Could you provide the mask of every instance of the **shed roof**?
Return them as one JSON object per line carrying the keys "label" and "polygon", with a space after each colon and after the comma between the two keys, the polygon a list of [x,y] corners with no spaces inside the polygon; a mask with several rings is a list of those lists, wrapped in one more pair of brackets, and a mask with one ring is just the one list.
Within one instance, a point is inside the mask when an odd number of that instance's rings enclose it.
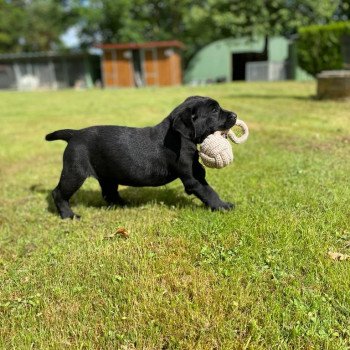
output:
{"label": "shed roof", "polygon": [[109,49],[131,49],[148,48],[169,47],[177,47],[182,49],[186,46],[183,43],[177,40],[173,40],[171,41],[156,41],[141,43],[117,43],[99,44],[95,45],[95,46],[104,50]]}
{"label": "shed roof", "polygon": [[83,57],[93,55],[93,54],[86,51],[77,50],[73,50],[71,51],[63,51],[61,52],[57,51],[35,52],[28,52],[12,53],[8,53],[0,54],[0,60],[8,60],[25,59],[48,58],[54,58]]}

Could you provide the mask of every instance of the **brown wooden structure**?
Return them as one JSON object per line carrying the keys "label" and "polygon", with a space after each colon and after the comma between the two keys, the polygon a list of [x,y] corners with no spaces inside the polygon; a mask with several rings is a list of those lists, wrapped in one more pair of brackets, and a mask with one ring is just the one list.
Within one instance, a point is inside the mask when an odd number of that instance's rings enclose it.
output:
{"label": "brown wooden structure", "polygon": [[145,86],[163,86],[178,85],[182,83],[182,79],[181,56],[180,51],[185,47],[180,41],[159,41],[157,42],[138,43],[116,44],[104,44],[97,46],[103,50],[102,64],[101,68],[102,72],[103,82],[105,87],[122,87]]}

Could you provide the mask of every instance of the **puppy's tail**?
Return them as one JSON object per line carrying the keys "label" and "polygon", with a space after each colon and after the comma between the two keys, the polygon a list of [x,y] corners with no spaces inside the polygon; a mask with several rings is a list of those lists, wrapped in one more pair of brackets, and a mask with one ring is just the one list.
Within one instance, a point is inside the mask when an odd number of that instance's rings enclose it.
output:
{"label": "puppy's tail", "polygon": [[71,129],[64,129],[62,130],[58,130],[46,135],[45,139],[48,141],[63,140],[68,142],[75,134],[78,131]]}

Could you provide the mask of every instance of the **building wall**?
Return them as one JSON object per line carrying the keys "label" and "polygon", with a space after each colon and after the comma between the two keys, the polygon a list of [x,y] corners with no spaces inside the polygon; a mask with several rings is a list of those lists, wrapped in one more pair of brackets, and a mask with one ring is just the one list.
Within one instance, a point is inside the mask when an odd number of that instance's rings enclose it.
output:
{"label": "building wall", "polygon": [[[140,49],[141,64],[143,72],[143,81],[146,86],[162,86],[179,85],[182,81],[182,77],[181,58],[180,51],[174,48],[146,48],[144,49]],[[125,57],[125,52],[130,50],[121,50],[109,49],[104,51],[102,61],[102,65],[104,84],[107,87],[130,87],[135,86],[134,78],[133,63],[132,57]],[[172,55],[166,55],[171,51]]]}
{"label": "building wall", "polygon": [[[182,81],[181,56],[179,51],[175,49],[171,48],[159,48],[157,51],[158,60],[159,78],[158,82],[159,86],[163,86],[180,85]],[[171,50],[172,54],[171,55],[167,55],[170,51],[167,50]]]}
{"label": "building wall", "polygon": [[105,86],[113,86],[115,81],[114,74],[114,68],[112,56],[112,50],[105,50],[103,54],[102,61],[103,81]]}
{"label": "building wall", "polygon": [[125,57],[126,53],[127,50],[116,50],[116,61],[114,62],[115,70],[116,68],[117,84],[118,86],[125,87],[133,86],[134,85],[134,81],[132,63],[132,59],[130,60],[129,58]]}
{"label": "building wall", "polygon": [[[251,52],[262,53],[265,46],[265,39],[262,37],[253,40],[246,38],[230,38],[216,41],[206,46],[196,53],[189,63],[185,73],[184,79],[185,83],[192,83],[199,84],[208,80],[215,81],[219,79],[222,80],[231,81],[232,73],[232,54],[237,53],[244,53]],[[288,76],[293,79],[302,80],[309,79],[309,77],[301,68],[297,66],[297,62],[290,57],[290,43],[285,37],[271,37],[268,41],[268,61],[277,63],[288,62],[290,71],[294,73]]]}
{"label": "building wall", "polygon": [[133,74],[131,62],[128,58],[124,56],[126,50],[118,50],[112,49],[110,50],[105,50],[103,54],[102,61],[102,65],[104,85],[107,87],[129,87],[134,85]]}
{"label": "building wall", "polygon": [[215,80],[218,78],[224,78],[229,81],[231,80],[232,72],[232,59],[231,57],[232,53],[257,52],[263,52],[265,42],[263,38],[257,39],[252,41],[246,38],[229,38],[213,42],[206,46],[195,55],[189,63],[188,67],[185,72],[185,78],[184,76],[185,83],[196,82],[211,80]]}
{"label": "building wall", "polygon": [[159,71],[157,55],[157,50],[158,49],[155,48],[151,49],[145,49],[141,50],[141,58],[143,59],[143,63],[142,64],[143,68],[144,82],[146,86],[157,86],[159,83],[159,75],[158,71]]}
{"label": "building wall", "polygon": [[282,62],[288,60],[289,54],[289,41],[286,39],[282,37],[270,37],[268,41],[268,60],[271,62]]}

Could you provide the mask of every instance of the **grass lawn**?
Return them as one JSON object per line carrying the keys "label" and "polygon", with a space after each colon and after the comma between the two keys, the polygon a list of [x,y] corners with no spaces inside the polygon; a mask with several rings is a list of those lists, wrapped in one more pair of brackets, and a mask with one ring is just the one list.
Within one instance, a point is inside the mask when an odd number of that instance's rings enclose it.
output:
{"label": "grass lawn", "polygon": [[[321,102],[313,99],[315,83],[284,82],[280,83],[243,83],[162,89],[38,92],[34,93],[0,92],[0,349],[311,349],[348,349],[350,345],[350,261],[332,261],[327,251],[350,253],[350,102]],[[63,128],[80,128],[96,124],[116,124],[134,126],[153,125],[168,115],[173,108],[188,96],[195,94],[212,96],[225,108],[234,110],[250,127],[250,138],[246,144],[234,146],[235,162],[223,170],[207,170],[207,178],[224,200],[236,202],[236,210],[227,213],[209,212],[195,197],[185,195],[180,180],[159,188],[121,188],[121,196],[132,203],[126,208],[106,208],[96,180],[90,178],[72,200],[74,211],[83,216],[80,221],[61,221],[54,209],[50,194],[58,181],[65,142],[44,142],[45,133]],[[120,226],[129,231],[128,240],[113,235]]]}

